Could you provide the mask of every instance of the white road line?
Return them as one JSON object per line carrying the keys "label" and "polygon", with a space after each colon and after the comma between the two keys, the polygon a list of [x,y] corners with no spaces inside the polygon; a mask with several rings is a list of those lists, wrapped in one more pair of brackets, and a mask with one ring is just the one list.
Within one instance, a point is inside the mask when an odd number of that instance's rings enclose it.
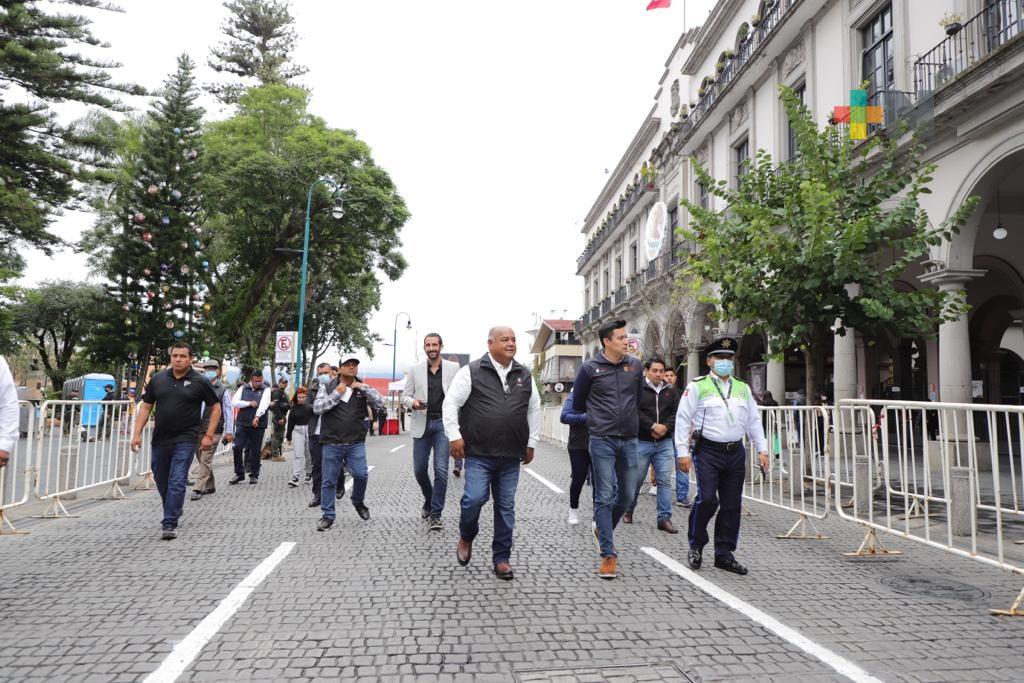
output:
{"label": "white road line", "polygon": [[785,625],[770,615],[729,593],[658,550],[650,547],[642,547],[641,551],[652,557],[673,572],[706,593],[719,600],[805,652],[818,659],[848,679],[862,683],[880,683],[880,681],[852,662],[816,643],[795,630]]}
{"label": "white road line", "polygon": [[285,542],[280,544],[274,552],[264,560],[232,590],[230,594],[181,641],[177,644],[158,669],[145,678],[144,683],[173,683],[184,671],[219,630],[238,610],[248,597],[285,558],[296,546],[296,542]]}
{"label": "white road line", "polygon": [[[345,484],[345,492],[351,491],[354,485],[354,480],[351,476],[347,476]],[[368,466],[367,472],[372,471],[376,467],[371,465],[372,466]]]}
{"label": "white road line", "polygon": [[550,489],[559,494],[564,494],[565,492],[557,486],[545,478],[528,468],[524,468],[525,471]]}
{"label": "white road line", "polygon": [[394,448],[389,451],[390,453],[394,453],[401,449],[406,447],[406,444],[402,444]]}

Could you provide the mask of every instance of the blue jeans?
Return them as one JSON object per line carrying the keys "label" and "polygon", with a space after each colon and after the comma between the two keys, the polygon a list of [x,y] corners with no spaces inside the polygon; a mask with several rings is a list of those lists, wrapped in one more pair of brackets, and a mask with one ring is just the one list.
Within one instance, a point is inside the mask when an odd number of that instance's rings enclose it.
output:
{"label": "blue jeans", "polygon": [[368,478],[368,472],[365,443],[359,442],[352,444],[321,444],[322,454],[322,479],[320,499],[323,518],[334,520],[336,516],[335,505],[336,492],[342,464],[346,464],[354,482],[351,498],[353,505],[357,508],[363,507]]}
{"label": "blue jeans", "polygon": [[151,467],[155,481],[163,503],[163,515],[162,526],[176,527],[182,512],[188,480],[188,471],[194,454],[195,440],[191,440],[168,444],[151,444]]}
{"label": "blue jeans", "polygon": [[614,545],[613,532],[624,512],[628,510],[633,498],[639,476],[637,447],[638,438],[629,438],[590,436],[590,452],[593,472],[594,506],[594,515],[603,557],[617,557]]}
{"label": "blue jeans", "polygon": [[[424,508],[429,507],[432,515],[440,515],[444,508],[448,482],[449,442],[444,432],[442,419],[434,419],[428,421],[422,437],[414,439],[413,450],[413,462],[414,474],[424,498]],[[433,485],[428,472],[428,468],[431,451],[433,451],[433,464],[434,474]]]}
{"label": "blue jeans", "polygon": [[[649,467],[653,465],[655,473],[657,488],[657,523],[671,519],[672,491],[671,491],[673,471],[675,467],[675,460],[674,451],[670,438],[665,438],[659,441],[638,441],[638,462],[639,472],[646,473]],[[638,477],[635,492],[629,509],[631,513],[635,509],[643,482],[643,477]]]}
{"label": "blue jeans", "polygon": [[492,560],[495,565],[510,560],[515,520],[515,495],[518,483],[521,463],[518,459],[469,457],[464,460],[464,493],[461,501],[460,534],[462,540],[473,542],[479,532],[479,518],[481,510],[492,493],[494,498],[494,536],[492,544]]}

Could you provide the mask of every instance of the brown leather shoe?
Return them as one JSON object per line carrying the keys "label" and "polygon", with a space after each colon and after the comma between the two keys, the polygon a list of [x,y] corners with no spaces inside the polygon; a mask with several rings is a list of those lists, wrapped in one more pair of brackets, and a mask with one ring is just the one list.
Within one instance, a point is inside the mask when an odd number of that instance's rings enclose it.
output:
{"label": "brown leather shoe", "polygon": [[671,520],[665,520],[658,523],[656,527],[660,530],[670,534],[677,534],[678,531],[671,522]]}
{"label": "brown leather shoe", "polygon": [[623,514],[622,518],[622,522],[626,524],[633,524],[633,513],[628,511]]}
{"label": "brown leather shoe", "polygon": [[500,579],[509,581],[514,579],[514,573],[509,563],[505,562],[503,563],[499,563],[494,566],[494,574]]}
{"label": "brown leather shoe", "polygon": [[603,579],[612,579],[616,578],[617,558],[608,556],[603,558],[599,570],[599,576]]}
{"label": "brown leather shoe", "polygon": [[472,542],[460,539],[457,546],[457,561],[462,566],[468,565],[471,559],[472,553]]}

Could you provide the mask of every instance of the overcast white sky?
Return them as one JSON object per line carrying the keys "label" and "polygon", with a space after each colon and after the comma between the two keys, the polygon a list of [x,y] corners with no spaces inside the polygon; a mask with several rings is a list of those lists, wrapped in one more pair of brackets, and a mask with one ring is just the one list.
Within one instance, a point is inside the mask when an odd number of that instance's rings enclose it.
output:
{"label": "overcast white sky", "polygon": [[[412,362],[421,337],[430,330],[444,334],[446,351],[481,355],[489,326],[507,322],[517,331],[521,360],[527,359],[533,315],[576,318],[580,315],[582,287],[574,263],[582,247],[581,222],[605,182],[604,170],[613,168],[651,107],[666,58],[683,28],[683,0],[676,0],[670,10],[644,11],[648,0],[292,0],[300,40],[295,59],[311,69],[302,82],[312,90],[312,110],[334,126],[354,129],[372,148],[376,162],[389,171],[413,215],[401,234],[409,267],[399,282],[384,284],[382,307],[369,326],[390,343],[396,312],[409,312],[414,330],[406,331],[403,316],[398,336],[398,370]],[[214,79],[205,65],[210,46],[221,40],[219,28],[226,13],[218,0],[119,0],[125,14],[96,13],[95,33],[112,44],[103,54],[124,64],[119,76],[155,89],[173,68],[176,56],[186,50],[201,66],[200,81]],[[61,277],[83,280],[90,278],[85,256],[65,251],[53,259],[30,253],[25,283]],[[84,214],[68,214],[58,220],[53,230],[72,241],[93,218]],[[714,0],[687,0],[687,26],[702,23]],[[390,373],[391,347],[379,345],[367,370]]]}

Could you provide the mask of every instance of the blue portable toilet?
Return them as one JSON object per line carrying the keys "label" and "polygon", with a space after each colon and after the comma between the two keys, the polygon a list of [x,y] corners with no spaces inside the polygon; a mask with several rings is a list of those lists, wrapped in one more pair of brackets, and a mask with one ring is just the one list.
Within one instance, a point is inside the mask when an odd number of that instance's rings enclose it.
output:
{"label": "blue portable toilet", "polygon": [[[105,386],[109,384],[116,386],[116,381],[112,375],[100,373],[91,373],[83,376],[81,399],[86,402],[95,401],[102,401],[106,393]],[[82,415],[82,425],[88,427],[96,427],[105,407],[97,403],[87,403],[83,406]]]}

